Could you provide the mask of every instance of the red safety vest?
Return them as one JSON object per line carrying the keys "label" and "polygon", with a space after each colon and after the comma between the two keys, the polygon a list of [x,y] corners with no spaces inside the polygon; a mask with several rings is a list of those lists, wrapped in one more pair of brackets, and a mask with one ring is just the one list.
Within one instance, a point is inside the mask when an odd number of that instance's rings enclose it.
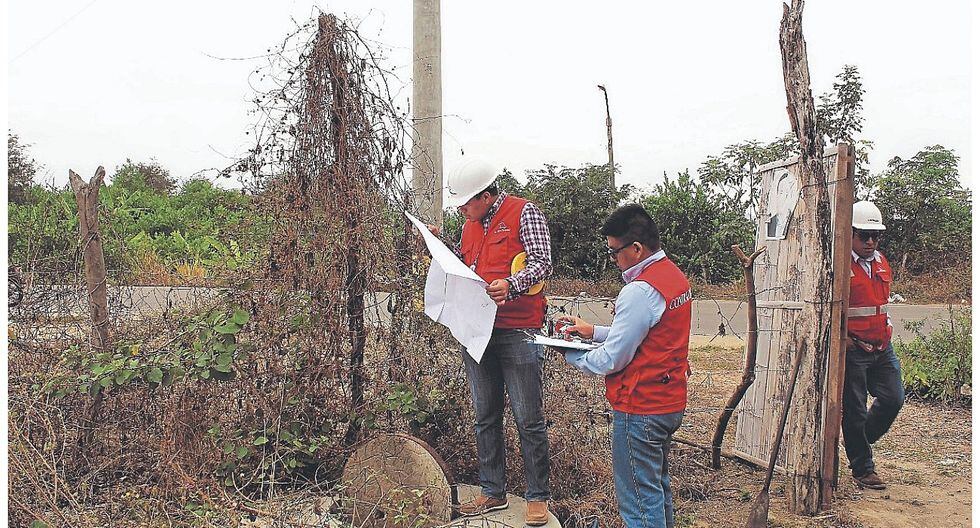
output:
{"label": "red safety vest", "polygon": [[892,329],[888,324],[887,310],[892,278],[892,271],[888,262],[882,254],[878,253],[879,258],[871,261],[871,278],[859,263],[852,258],[851,264],[850,290],[847,328],[849,335],[873,345],[878,349],[884,349],[891,341]]}
{"label": "red safety vest", "polygon": [[688,280],[675,264],[666,257],[649,265],[636,279],[647,283],[658,291],[666,300],[666,309],[659,322],[651,329],[639,346],[633,359],[623,370],[605,377],[606,395],[613,409],[630,414],[668,414],[682,411],[686,408],[687,396],[687,380],[690,372],[688,358],[691,325],[692,295]]}
{"label": "red safety vest", "polygon": [[[485,234],[481,223],[468,220],[464,223],[461,245],[461,251],[464,263],[471,267],[476,263],[475,272],[489,284],[494,280],[508,278],[511,274],[511,265],[515,256],[525,250],[519,236],[520,219],[526,200],[508,195],[494,215]],[[546,307],[543,291],[535,295],[523,295],[498,306],[493,328],[541,328],[544,322]]]}

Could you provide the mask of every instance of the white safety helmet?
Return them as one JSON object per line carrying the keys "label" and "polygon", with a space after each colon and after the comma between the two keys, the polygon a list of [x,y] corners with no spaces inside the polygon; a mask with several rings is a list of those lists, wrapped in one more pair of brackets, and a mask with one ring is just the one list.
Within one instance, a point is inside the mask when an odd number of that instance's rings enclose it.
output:
{"label": "white safety helmet", "polygon": [[472,198],[488,187],[495,181],[498,171],[492,166],[484,161],[475,159],[463,163],[449,176],[447,185],[448,189],[448,195],[445,201],[445,207],[456,208],[465,204]]}
{"label": "white safety helmet", "polygon": [[852,219],[852,226],[857,229],[866,230],[885,230],[882,220],[882,215],[879,209],[871,201],[860,201],[853,204]]}

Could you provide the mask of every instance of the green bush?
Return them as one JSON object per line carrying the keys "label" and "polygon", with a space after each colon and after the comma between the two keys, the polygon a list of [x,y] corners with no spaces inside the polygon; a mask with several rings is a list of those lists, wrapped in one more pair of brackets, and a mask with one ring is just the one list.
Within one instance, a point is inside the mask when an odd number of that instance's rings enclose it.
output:
{"label": "green bush", "polygon": [[900,340],[895,341],[895,350],[901,363],[904,384],[908,393],[948,403],[969,400],[972,375],[972,328],[969,310],[955,309],[950,306],[948,323],[926,335],[922,331],[924,321],[912,321],[905,323],[906,328],[914,332],[916,336],[907,343]]}
{"label": "green bush", "polygon": [[[153,272],[169,274],[188,268],[212,275],[235,271],[252,266],[260,260],[268,241],[271,220],[258,214],[252,198],[238,191],[222,189],[203,179],[188,180],[174,195],[158,190],[142,179],[142,173],[129,170],[129,163],[121,168],[111,182],[100,190],[100,224],[107,268],[112,279],[137,283],[158,279]],[[73,193],[66,188],[50,189],[34,186],[27,189],[25,203],[8,203],[8,250],[11,262],[36,272],[62,272],[76,269],[79,253],[77,205]]]}
{"label": "green bush", "polygon": [[643,197],[641,203],[658,225],[663,247],[668,255],[689,278],[700,278],[703,283],[710,284],[731,282],[741,277],[741,267],[731,251],[731,246],[737,244],[745,248],[753,248],[754,224],[743,215],[726,208],[719,196],[710,193],[708,187],[695,181],[688,172],[682,172],[675,181],[667,180],[655,186],[652,194]]}
{"label": "green bush", "polygon": [[[529,200],[537,205],[546,218],[550,232],[554,277],[594,280],[601,278],[610,265],[606,252],[605,239],[599,233],[599,229],[609,213],[633,191],[628,184],[612,190],[608,180],[608,169],[606,165],[587,165],[577,168],[546,164],[543,168],[527,171],[527,184],[522,185],[506,167],[496,180],[501,190]],[[459,241],[465,219],[456,210],[446,209],[444,213],[444,240],[451,242]]]}

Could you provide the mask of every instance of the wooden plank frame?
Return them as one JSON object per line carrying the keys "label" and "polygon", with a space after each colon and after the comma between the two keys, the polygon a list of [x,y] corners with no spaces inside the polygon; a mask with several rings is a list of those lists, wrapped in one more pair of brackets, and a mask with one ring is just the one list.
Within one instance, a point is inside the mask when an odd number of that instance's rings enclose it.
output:
{"label": "wooden plank frame", "polygon": [[854,198],[855,153],[853,145],[838,144],[837,155],[834,201],[834,238],[833,287],[831,315],[833,323],[830,339],[831,345],[828,361],[824,409],[823,453],[821,459],[821,510],[829,510],[832,505],[833,490],[838,485],[839,437],[841,430],[843,387],[846,347],[846,312],[849,302],[850,279],[845,270],[850,270],[852,229],[852,213]]}
{"label": "wooden plank frame", "polygon": [[[793,158],[758,167],[758,172],[763,175],[756,235],[757,247],[767,245],[767,251],[756,260],[755,267],[758,305],[759,333],[756,380],[741,402],[732,452],[743,460],[762,465],[767,465],[772,441],[772,430],[778,418],[785,393],[791,359],[788,347],[796,330],[796,319],[804,304],[798,286],[799,271],[795,263],[801,258],[799,241],[788,235],[786,240],[767,240],[765,212],[768,208],[768,190],[777,169],[788,168],[794,171],[799,159]],[[824,150],[824,161],[831,193],[833,221],[833,283],[830,346],[825,372],[822,408],[820,475],[821,509],[829,508],[837,482],[838,454],[843,384],[845,317],[849,288],[849,267],[851,231],[851,211],[854,200],[854,151],[851,145],[842,144]],[[794,469],[785,467],[795,451],[791,437],[783,443],[776,468],[780,473],[792,473]],[[794,218],[790,226],[790,233],[797,229],[798,220]]]}

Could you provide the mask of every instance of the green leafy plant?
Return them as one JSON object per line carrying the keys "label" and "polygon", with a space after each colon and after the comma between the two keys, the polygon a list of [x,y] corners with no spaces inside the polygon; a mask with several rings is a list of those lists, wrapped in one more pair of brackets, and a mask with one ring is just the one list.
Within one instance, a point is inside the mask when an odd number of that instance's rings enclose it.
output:
{"label": "green leafy plant", "polygon": [[247,431],[239,427],[226,431],[217,423],[208,430],[208,436],[216,449],[220,450],[222,459],[214,473],[226,487],[244,488],[277,479],[296,477],[309,467],[319,465],[323,448],[334,445],[330,433],[336,425],[327,421],[316,430],[299,421],[289,421],[288,416],[300,402],[294,398],[286,401],[282,417],[265,427],[260,427]]}
{"label": "green leafy plant", "polygon": [[425,498],[426,490],[413,488],[407,489],[399,487],[392,490],[390,495],[387,499],[392,513],[387,517],[396,527],[411,528],[420,528],[431,525],[434,520],[430,516],[427,511]]}
{"label": "green leafy plant", "polygon": [[156,349],[148,350],[144,342],[118,341],[112,350],[95,353],[75,345],[64,352],[60,371],[35,388],[58,398],[76,393],[94,395],[133,384],[146,384],[151,388],[166,387],[183,378],[194,380],[228,380],[234,377],[233,365],[238,353],[237,335],[249,320],[249,313],[238,307],[227,310],[213,310],[189,319],[177,338]]}
{"label": "green leafy plant", "polygon": [[[175,274],[171,281],[180,282],[184,277],[178,272],[181,266],[199,268],[213,275],[223,272],[233,272],[256,263],[265,250],[271,221],[257,211],[253,198],[238,191],[222,189],[203,179],[191,179],[174,192],[175,184],[167,171],[154,162],[138,163],[127,161],[100,191],[100,228],[103,234],[105,257],[113,279],[133,284],[161,281],[160,270],[165,275]],[[73,193],[67,188],[48,189],[17,182],[23,198],[8,205],[8,246],[11,262],[23,265],[29,263],[33,272],[72,270],[78,255],[77,208]]]}
{"label": "green leafy plant", "polygon": [[914,321],[906,323],[906,327],[915,333],[915,337],[909,342],[897,340],[894,346],[900,360],[904,382],[907,392],[929,399],[939,400],[948,403],[969,400],[972,376],[972,329],[969,311],[950,308],[948,324],[944,324],[927,335],[922,332],[924,321]]}
{"label": "green leafy plant", "polygon": [[418,388],[412,387],[405,383],[398,383],[393,386],[380,405],[379,412],[392,412],[407,420],[412,431],[417,434],[424,426],[434,423],[438,420],[439,414],[445,411],[448,404],[445,393],[438,389],[431,389],[424,393],[420,393]]}
{"label": "green leafy plant", "polygon": [[676,181],[666,180],[654,188],[654,192],[643,199],[642,204],[656,222],[660,230],[662,244],[670,257],[688,276],[701,278],[704,283],[724,282],[734,280],[741,276],[741,267],[731,253],[731,246],[738,243],[743,247],[751,247],[754,233],[754,224],[742,214],[726,208],[722,199],[708,192],[707,186],[697,184],[686,171],[680,174]]}

